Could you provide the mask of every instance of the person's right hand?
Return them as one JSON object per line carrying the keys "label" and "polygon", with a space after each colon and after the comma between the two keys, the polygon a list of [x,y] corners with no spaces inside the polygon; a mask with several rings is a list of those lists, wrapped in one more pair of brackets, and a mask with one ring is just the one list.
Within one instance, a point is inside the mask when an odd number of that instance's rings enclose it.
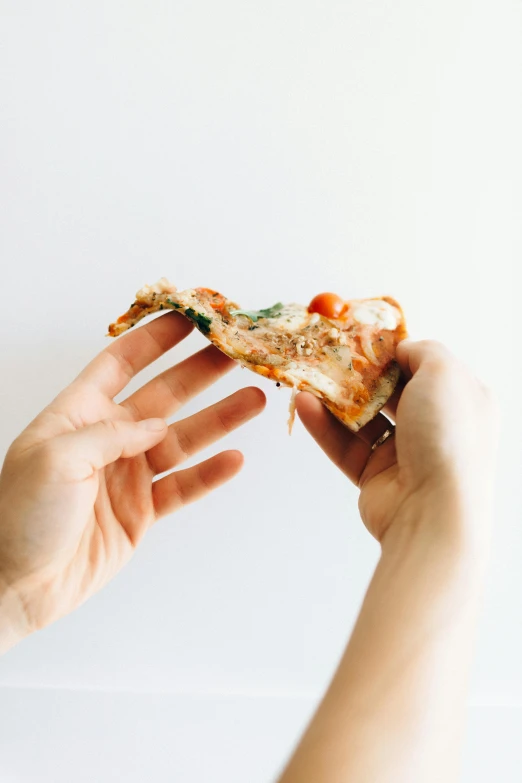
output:
{"label": "person's right hand", "polygon": [[182,405],[234,367],[235,363],[212,345],[168,369],[118,403],[114,400],[133,376],[187,336],[193,326],[179,313],[170,313],[124,335],[95,358],[72,383],[22,432],[9,449],[0,476],[0,653],[26,635],[71,611],[103,586],[124,566],[149,528],[157,519],[199,499],[233,477],[242,467],[242,455],[236,451],[224,451],[189,468],[179,469],[183,462],[260,413],[266,401],[262,391],[254,387],[242,389],[207,408],[167,426],[164,419],[179,411]]}
{"label": "person's right hand", "polygon": [[391,424],[381,413],[356,435],[338,421],[308,392],[297,396],[297,410],[304,425],[334,463],[361,489],[359,504],[362,519],[369,530],[381,543],[391,528],[414,531],[431,510],[430,535],[446,531],[453,545],[463,538],[471,543],[487,539],[487,521],[490,511],[498,430],[497,410],[490,393],[443,345],[432,341],[415,342],[408,340],[398,344],[397,359],[408,382],[393,396],[384,410],[396,423],[396,434],[372,451],[372,445]]}

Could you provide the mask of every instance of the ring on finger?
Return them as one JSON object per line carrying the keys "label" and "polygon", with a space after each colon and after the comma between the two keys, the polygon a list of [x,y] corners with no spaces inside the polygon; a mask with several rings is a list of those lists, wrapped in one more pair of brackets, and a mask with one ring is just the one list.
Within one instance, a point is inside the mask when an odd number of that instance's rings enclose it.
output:
{"label": "ring on finger", "polygon": [[373,452],[395,434],[395,427],[391,424],[380,437],[375,441],[371,447],[371,451]]}

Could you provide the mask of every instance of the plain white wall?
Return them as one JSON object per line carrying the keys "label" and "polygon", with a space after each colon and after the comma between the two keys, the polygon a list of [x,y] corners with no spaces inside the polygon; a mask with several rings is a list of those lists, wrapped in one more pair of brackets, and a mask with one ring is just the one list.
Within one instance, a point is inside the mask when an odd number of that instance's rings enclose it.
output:
{"label": "plain white wall", "polygon": [[[367,2],[309,0],[254,3],[242,0],[41,2],[0,0],[0,245],[2,276],[0,444],[4,449],[27,422],[105,343],[106,324],[127,307],[140,286],[165,274],[180,286],[209,285],[249,307],[267,306],[278,300],[307,302],[319,290],[335,290],[347,297],[392,294],[404,304],[413,336],[442,338],[494,387],[505,412],[494,548],[473,680],[466,780],[490,781],[494,751],[503,757],[502,780],[518,781],[522,774],[513,735],[499,729],[522,721],[522,561],[521,425],[518,410],[522,186],[521,3],[474,0]],[[285,432],[288,392],[237,370],[187,408],[190,412],[247,383],[259,383],[269,395],[267,413],[226,442],[245,451],[246,465],[241,477],[211,498],[154,528],[125,572],[77,612],[22,644],[0,660],[0,744],[10,781],[69,780],[83,752],[99,742],[95,714],[108,714],[112,726],[127,726],[128,714],[142,715],[142,751],[149,749],[150,780],[208,781],[208,767],[186,761],[209,748],[216,756],[212,781],[262,780],[231,759],[239,745],[265,780],[275,773],[327,682],[350,631],[379,551],[358,521],[356,492],[331,466],[298,425],[290,439]],[[91,759],[93,780],[115,781],[122,747],[130,760],[125,779],[143,780],[142,755],[115,729],[113,745]],[[204,342],[193,334],[185,345],[158,362],[155,373]],[[171,744],[168,738],[187,733],[182,705],[190,703],[190,741]],[[226,725],[229,753],[215,751]],[[33,759],[20,757],[28,745],[39,748]]]}

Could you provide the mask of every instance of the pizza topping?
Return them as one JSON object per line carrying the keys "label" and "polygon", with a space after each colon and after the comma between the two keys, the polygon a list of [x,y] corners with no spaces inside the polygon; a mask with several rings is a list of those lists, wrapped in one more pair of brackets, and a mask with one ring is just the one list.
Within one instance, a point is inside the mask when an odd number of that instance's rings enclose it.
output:
{"label": "pizza topping", "polygon": [[[308,308],[298,304],[277,304],[261,310],[244,310],[236,303],[212,289],[199,288],[180,291],[163,279],[154,285],[141,288],[130,310],[109,326],[109,334],[115,337],[149,314],[164,309],[176,309],[189,318],[208,339],[229,356],[263,376],[297,390],[307,390],[319,397],[336,416],[355,432],[374,416],[392,392],[399,375],[399,368],[394,360],[396,344],[407,335],[400,306],[391,298],[345,301],[333,294],[321,294],[313,299]],[[291,424],[295,411],[295,390],[291,402]]]}
{"label": "pizza topping", "polygon": [[361,347],[364,354],[368,361],[375,365],[379,365],[379,361],[374,351],[372,341],[371,331],[368,329],[363,329],[360,333],[360,337]]}
{"label": "pizza topping", "polygon": [[196,312],[193,308],[187,308],[185,311],[185,315],[193,321],[198,327],[202,332],[206,333],[210,332],[210,326],[213,319],[201,313]]}
{"label": "pizza topping", "polygon": [[317,313],[326,317],[336,319],[341,317],[341,315],[345,309],[345,301],[337,295],[332,293],[321,293],[313,298],[308,307],[308,312],[313,313]]}
{"label": "pizza topping", "polygon": [[[304,366],[295,362],[290,362],[288,367],[295,382],[299,383],[299,388],[303,390],[318,390],[324,394],[327,398],[334,398],[339,397],[342,390],[339,384],[318,369]],[[351,393],[347,396],[351,397]]]}
{"label": "pizza topping", "polygon": [[394,306],[383,300],[369,300],[362,303],[357,303],[349,313],[358,323],[377,327],[388,330],[396,330],[399,319],[399,314]]}
{"label": "pizza topping", "polygon": [[309,356],[313,353],[316,343],[315,339],[309,339],[300,334],[291,338],[291,342],[295,344],[298,355],[303,356]]}
{"label": "pizza topping", "polygon": [[212,309],[217,310],[222,310],[226,307],[227,302],[226,298],[220,293],[210,288],[205,288],[199,287],[194,291],[199,294],[205,294],[208,299],[208,303]]}
{"label": "pizza topping", "polygon": [[260,311],[247,311],[238,309],[229,311],[231,316],[245,316],[256,323],[259,318],[272,318],[280,316],[283,305],[282,303],[278,303],[269,308],[258,310]]}
{"label": "pizza topping", "polygon": [[340,367],[344,370],[353,370],[352,353],[349,346],[341,345],[336,347],[326,346],[323,349],[323,353],[329,358],[339,363]]}
{"label": "pizza topping", "polygon": [[295,420],[296,406],[296,398],[298,390],[296,386],[292,387],[292,391],[289,406],[288,432],[291,434],[293,426]]}

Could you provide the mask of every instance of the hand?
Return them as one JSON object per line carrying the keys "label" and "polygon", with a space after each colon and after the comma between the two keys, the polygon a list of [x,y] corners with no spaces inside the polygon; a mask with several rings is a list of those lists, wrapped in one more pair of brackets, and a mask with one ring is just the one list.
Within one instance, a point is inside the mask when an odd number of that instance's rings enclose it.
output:
{"label": "hand", "polygon": [[184,403],[234,367],[235,363],[211,345],[151,380],[118,405],[113,399],[134,375],[187,336],[193,327],[181,314],[169,313],[122,337],[95,358],[77,378],[27,428],[10,446],[0,477],[0,638],[4,623],[4,648],[71,611],[108,582],[130,558],[141,539],[156,520],[198,499],[233,477],[242,467],[242,454],[227,450],[193,467],[174,472],[152,483],[155,476],[169,470],[261,412],[266,399],[258,388],[245,388],[214,405],[168,427],[163,419],[178,411]]}
{"label": "hand", "polygon": [[356,435],[339,423],[310,393],[298,394],[296,410],[308,430],[330,458],[361,490],[359,504],[362,519],[371,533],[382,543],[390,528],[407,527],[412,530],[431,507],[437,517],[436,532],[450,532],[452,537],[482,539],[491,502],[497,435],[497,414],[489,391],[441,344],[430,341],[415,342],[408,340],[398,344],[397,359],[408,382],[395,393],[384,410],[396,423],[396,434],[372,451],[372,445],[390,426],[389,420],[381,413]]}
{"label": "hand", "polygon": [[297,408],[306,427],[337,466],[360,487],[360,511],[369,530],[382,544],[382,552],[349,642],[331,684],[280,782],[325,781],[456,781],[466,702],[466,686],[482,590],[493,467],[496,443],[496,414],[489,393],[457,359],[438,343],[405,341],[398,346],[397,357],[408,383],[393,396],[385,410],[396,422],[396,432],[373,451],[372,446],[391,424],[382,413],[356,435],[345,428],[311,394],[298,395]]}

